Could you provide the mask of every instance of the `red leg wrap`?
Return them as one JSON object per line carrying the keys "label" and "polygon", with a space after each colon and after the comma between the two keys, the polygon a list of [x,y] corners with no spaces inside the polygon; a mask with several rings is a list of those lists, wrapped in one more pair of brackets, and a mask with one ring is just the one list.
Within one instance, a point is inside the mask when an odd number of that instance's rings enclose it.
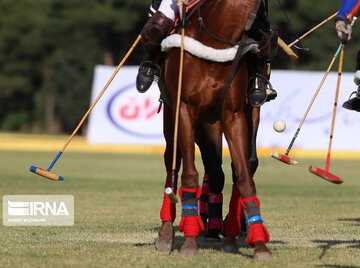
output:
{"label": "red leg wrap", "polygon": [[244,218],[245,216],[244,210],[242,209],[241,208],[240,218]]}
{"label": "red leg wrap", "polygon": [[196,199],[199,199],[201,195],[201,193],[200,186],[197,187],[199,188],[188,188],[180,187],[179,194],[180,198],[183,199],[182,194],[184,192],[196,193]]}
{"label": "red leg wrap", "polygon": [[222,226],[223,222],[222,219],[210,218],[209,220],[208,227],[209,231],[211,229],[216,229],[221,231],[223,227]]}
{"label": "red leg wrap", "polygon": [[207,203],[202,201],[199,201],[199,212],[202,214],[208,214],[208,210]]}
{"label": "red leg wrap", "polygon": [[212,193],[210,193],[209,198],[209,207],[211,210],[209,213],[209,219],[208,230],[215,229],[222,231],[223,229],[222,213],[223,197],[222,193],[218,194]]}
{"label": "red leg wrap", "polygon": [[[201,199],[206,200],[204,199],[208,199],[209,194],[210,190],[208,182],[208,174],[205,174],[203,180],[203,182],[201,190]],[[208,214],[208,206],[207,202],[200,200],[199,203],[199,212],[202,214]]]}
{"label": "red leg wrap", "polygon": [[252,246],[256,242],[262,241],[266,244],[269,240],[269,234],[266,228],[262,223],[257,223],[259,224],[254,224],[249,226],[249,233],[247,241],[248,244]]}
{"label": "red leg wrap", "polygon": [[193,236],[197,237],[199,234],[200,233],[204,232],[204,225],[200,217],[201,216],[193,216],[189,217],[182,217],[179,227],[179,231],[182,232],[184,232],[185,237],[189,236]]}
{"label": "red leg wrap", "polygon": [[245,198],[243,200],[241,197],[241,201],[242,205],[245,209],[247,208],[246,203],[251,201],[255,201],[256,206],[259,207],[260,207],[260,203],[259,199],[255,196],[251,197]]}
{"label": "red leg wrap", "polygon": [[219,194],[210,193],[209,199],[209,203],[221,203],[222,205],[223,199],[223,195],[221,193]]}
{"label": "red leg wrap", "polygon": [[[166,194],[164,192],[163,202],[162,207],[160,213],[160,217],[162,221],[162,222],[167,221],[169,221],[174,222],[176,217],[176,204],[172,204]],[[171,187],[171,172],[168,172],[166,180],[165,188],[170,187]],[[175,174],[174,189],[173,188],[175,195],[177,191],[177,182],[178,174]]]}
{"label": "red leg wrap", "polygon": [[241,202],[240,193],[236,185],[233,184],[233,189],[231,198],[229,206],[229,211],[228,216],[226,221],[225,230],[226,234],[232,236],[237,236],[240,232],[240,226],[241,228],[240,222],[240,218],[242,207]]}
{"label": "red leg wrap", "polygon": [[[200,233],[204,232],[204,225],[198,212],[198,210],[194,211],[194,212],[199,215],[194,216],[182,216],[182,218],[179,227],[179,231],[184,233],[185,236],[193,236],[197,237]],[[194,195],[195,199],[191,199],[194,200],[199,199],[201,194],[200,186],[197,187],[199,188],[192,189],[188,188],[180,187],[179,194],[183,202],[183,192],[193,193],[197,195]]]}
{"label": "red leg wrap", "polygon": [[[261,241],[265,243],[269,242],[269,234],[266,228],[263,223],[259,223],[251,224],[250,222],[249,227],[249,232],[247,242],[249,245],[254,246],[254,243],[257,242]],[[249,202],[254,201],[256,207],[260,207],[260,203],[259,199],[255,196],[251,197],[248,197],[241,200],[242,203],[245,209],[249,208],[246,204]]]}

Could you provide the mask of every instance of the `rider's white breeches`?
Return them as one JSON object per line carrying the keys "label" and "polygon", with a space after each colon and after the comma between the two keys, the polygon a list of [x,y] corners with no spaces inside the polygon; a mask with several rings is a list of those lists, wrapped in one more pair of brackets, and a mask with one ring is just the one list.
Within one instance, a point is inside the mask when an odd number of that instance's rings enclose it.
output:
{"label": "rider's white breeches", "polygon": [[172,20],[174,21],[178,14],[178,7],[176,1],[177,0],[162,0],[161,4],[158,10],[159,11],[160,11],[167,17]]}

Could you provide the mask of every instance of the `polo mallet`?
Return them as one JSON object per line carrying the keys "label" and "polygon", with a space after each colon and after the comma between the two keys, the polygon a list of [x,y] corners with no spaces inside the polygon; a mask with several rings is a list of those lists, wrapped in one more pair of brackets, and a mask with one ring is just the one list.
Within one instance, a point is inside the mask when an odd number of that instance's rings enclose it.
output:
{"label": "polo mallet", "polygon": [[335,13],[317,25],[304,34],[300,37],[298,38],[288,45],[289,49],[290,48],[298,42],[300,41],[309,34],[320,27],[327,22],[332,19],[336,16],[338,12]]}
{"label": "polo mallet", "polygon": [[118,66],[104,87],[91,106],[81,120],[69,138],[55,158],[48,168],[49,169],[45,170],[35,166],[30,166],[30,171],[34,173],[44,177],[51,180],[58,181],[63,181],[64,179],[63,177],[55,174],[51,172],[50,171],[56,162],[60,157],[72,139],[76,134],[92,110],[104,93],[118,72],[132,52],[140,40],[141,39],[141,35],[139,35]]}
{"label": "polo mallet", "polygon": [[331,149],[333,136],[335,122],[337,105],[341,77],[344,53],[345,44],[344,41],[341,47],[340,58],[338,72],[338,77],[336,91],[334,104],[332,120],[330,136],[328,151],[325,170],[319,168],[311,165],[309,168],[309,171],[318,176],[330,182],[337,184],[342,184],[343,180],[335,175],[329,172],[330,160]]}
{"label": "polo mallet", "polygon": [[325,74],[322,79],[322,80],[315,93],[303,117],[291,141],[289,145],[285,154],[283,155],[279,153],[275,152],[271,152],[270,156],[285,163],[290,165],[297,164],[298,162],[288,156],[293,145],[296,139],[305,120],[315,100],[331,69],[341,49],[342,44],[340,44],[337,50],[332,59],[330,64],[327,69]]}
{"label": "polo mallet", "polygon": [[291,48],[279,37],[278,36],[278,40],[277,42],[279,47],[281,47],[284,51],[284,52],[290,56],[293,60],[297,60],[299,58]]}
{"label": "polo mallet", "polygon": [[[295,141],[306,118],[309,111],[310,111],[311,107],[321,88],[337,57],[340,52],[342,47],[342,43],[340,43],[340,44],[332,59],[332,60],[322,80],[309,105],[296,132],[286,151],[285,155],[275,152],[271,152],[270,156],[285,163],[290,165],[298,163],[298,162],[290,158],[288,155]],[[353,26],[358,17],[354,16],[352,21],[351,26]],[[334,16],[333,14],[330,18]]]}
{"label": "polo mallet", "polygon": [[172,204],[173,203],[177,203],[178,200],[173,190],[175,185],[176,159],[177,152],[178,132],[179,119],[179,115],[181,96],[182,78],[183,68],[184,46],[185,29],[186,19],[186,5],[182,3],[181,34],[181,44],[180,55],[179,76],[178,81],[177,98],[175,118],[174,132],[173,147],[173,159],[172,166],[171,183],[171,187],[166,187],[165,192]]}

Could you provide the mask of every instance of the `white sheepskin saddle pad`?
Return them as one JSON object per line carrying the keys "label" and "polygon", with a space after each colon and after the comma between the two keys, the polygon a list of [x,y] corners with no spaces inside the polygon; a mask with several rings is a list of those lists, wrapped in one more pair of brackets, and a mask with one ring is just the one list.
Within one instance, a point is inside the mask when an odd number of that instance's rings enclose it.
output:
{"label": "white sheepskin saddle pad", "polygon": [[[196,57],[207,60],[215,62],[227,62],[232,61],[235,57],[238,47],[237,45],[233,47],[225,49],[217,49],[210,47],[206,46],[198,41],[190,37],[185,36],[184,41],[184,50]],[[181,48],[181,34],[173,34],[164,39],[161,44],[162,51],[166,52],[173,48]],[[249,52],[255,53],[259,52],[259,47],[254,39],[248,38],[242,54],[243,55]]]}

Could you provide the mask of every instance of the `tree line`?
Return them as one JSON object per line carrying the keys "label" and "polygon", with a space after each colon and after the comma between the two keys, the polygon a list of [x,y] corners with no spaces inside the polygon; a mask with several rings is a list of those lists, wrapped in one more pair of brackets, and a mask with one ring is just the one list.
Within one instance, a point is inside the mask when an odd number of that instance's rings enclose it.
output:
{"label": "tree line", "polygon": [[[147,13],[151,0],[16,0],[0,0],[0,130],[5,131],[43,132],[51,133],[68,132],[73,130],[89,106],[92,80],[94,68],[96,64],[117,65],[125,54],[140,32],[147,19]],[[327,1],[293,0],[269,1],[269,18],[279,26],[281,38],[289,43],[302,34],[335,12],[341,4]],[[300,58],[297,62],[291,61],[281,50],[273,63],[273,68],[281,69],[322,70],[326,69],[339,43],[334,28],[334,22],[330,21],[303,40],[298,46],[311,49],[309,51],[294,49]],[[347,46],[344,63],[344,71],[353,71],[355,67],[354,57],[359,39],[355,33]],[[144,48],[139,44],[127,61],[126,65],[138,65],[144,57]]]}

